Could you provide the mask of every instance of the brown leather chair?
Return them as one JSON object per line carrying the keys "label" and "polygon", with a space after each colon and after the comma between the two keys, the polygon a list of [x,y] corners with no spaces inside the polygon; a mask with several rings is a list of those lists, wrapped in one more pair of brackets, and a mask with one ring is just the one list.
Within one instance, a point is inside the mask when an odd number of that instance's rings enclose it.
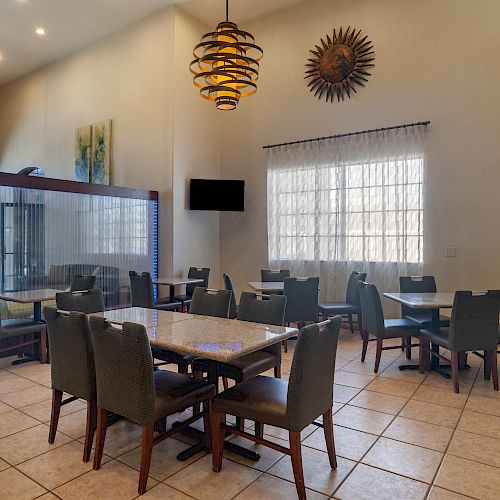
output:
{"label": "brown leather chair", "polygon": [[[154,371],[151,351],[146,331],[143,325],[125,322],[121,329],[113,327],[103,318],[92,316],[90,320],[93,339],[96,371],[98,420],[97,425],[96,449],[94,457],[94,470],[99,469],[101,463],[105,442],[108,411],[117,414],[141,426],[143,430],[141,464],[138,491],[142,495],[146,490],[153,446],[203,416],[206,431],[208,432],[208,413],[205,411],[186,420],[179,426],[166,431],[166,418],[195,404],[204,403],[215,395],[215,386],[202,381],[193,380],[189,375],[162,370]],[[152,438],[155,428],[161,431],[159,436]]]}
{"label": "brown leather chair", "polygon": [[[224,439],[226,433],[233,433],[291,456],[294,475],[298,497],[302,500],[306,498],[301,455],[301,431],[322,414],[324,432],[331,468],[337,468],[334,442],[332,410],[333,398],[333,386],[337,345],[342,320],[340,315],[319,324],[314,324],[304,327],[299,334],[294,354],[289,382],[276,378],[260,376],[247,380],[220,394],[211,401],[210,406],[213,470],[219,472],[222,466]],[[290,449],[258,436],[258,427],[262,428],[264,423],[288,430]],[[256,436],[225,424],[227,414],[242,418],[256,421]]]}

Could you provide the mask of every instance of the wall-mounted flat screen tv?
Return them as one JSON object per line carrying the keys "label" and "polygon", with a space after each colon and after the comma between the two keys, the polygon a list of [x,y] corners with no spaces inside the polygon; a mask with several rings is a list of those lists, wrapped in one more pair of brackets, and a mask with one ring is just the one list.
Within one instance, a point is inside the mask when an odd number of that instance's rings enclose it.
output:
{"label": "wall-mounted flat screen tv", "polygon": [[226,180],[204,179],[190,179],[190,195],[189,206],[190,210],[238,211],[244,211],[244,196],[245,180]]}

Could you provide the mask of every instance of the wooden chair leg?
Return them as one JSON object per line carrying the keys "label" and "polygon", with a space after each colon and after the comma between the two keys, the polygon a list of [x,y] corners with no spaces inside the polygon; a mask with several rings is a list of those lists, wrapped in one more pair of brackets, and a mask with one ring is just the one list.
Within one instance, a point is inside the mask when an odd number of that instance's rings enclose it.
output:
{"label": "wooden chair leg", "polygon": [[337,464],[335,448],[334,440],[333,421],[332,411],[331,407],[328,411],[323,414],[323,425],[325,440],[327,448],[330,464],[332,469],[337,469]]}
{"label": "wooden chair leg", "polygon": [[226,377],[222,377],[223,386],[224,390],[228,390],[229,386],[228,383],[228,379]]}
{"label": "wooden chair leg", "polygon": [[[193,369],[192,375],[195,380],[202,380],[203,378],[203,372],[199,371],[194,371]],[[193,414],[195,414],[195,415],[200,413],[200,403],[196,403],[193,407]]]}
{"label": "wooden chair leg", "polygon": [[452,350],[451,355],[451,363],[452,375],[452,379],[454,390],[455,393],[459,393],[459,381],[458,377],[459,371],[459,359],[458,352]]}
{"label": "wooden chair leg", "polygon": [[374,372],[377,373],[379,369],[382,351],[383,343],[383,339],[379,338],[377,338],[376,345],[376,357],[375,361]]}
{"label": "wooden chair leg", "polygon": [[368,342],[369,334],[367,331],[363,330],[362,334],[363,342],[362,347],[361,362],[364,362],[366,357],[367,350],[369,341]]}
{"label": "wooden chair leg", "polygon": [[352,314],[348,314],[348,319],[350,327],[351,333],[354,333],[353,322],[353,316]]}
{"label": "wooden chair leg", "polygon": [[203,412],[204,438],[205,442],[208,452],[211,452],[211,428],[210,423],[209,404],[208,400],[202,403]]}
{"label": "wooden chair leg", "polygon": [[411,337],[406,337],[405,339],[406,345],[406,349],[405,347],[406,353],[406,358],[407,360],[411,360],[411,344],[412,340]]}
{"label": "wooden chair leg", "polygon": [[484,379],[488,381],[490,380],[492,371],[491,362],[492,359],[490,355],[490,351],[484,351],[483,354],[484,356],[483,361]]}
{"label": "wooden chair leg", "polygon": [[210,401],[210,415],[211,435],[212,463],[213,471],[218,472],[222,469],[222,465],[224,442],[225,432],[221,429],[221,425],[225,422],[226,418],[225,414],[214,411]]}
{"label": "wooden chair leg", "polygon": [[40,332],[39,348],[40,354],[40,363],[45,364],[47,361],[47,332],[45,328]]}
{"label": "wooden chair leg", "polygon": [[263,439],[263,434],[264,424],[260,422],[255,422],[255,437],[262,439]]}
{"label": "wooden chair leg", "polygon": [[160,434],[162,434],[166,433],[167,429],[167,418],[165,417],[166,418],[162,418],[156,421],[154,425],[154,430]]}
{"label": "wooden chair leg", "polygon": [[235,427],[239,430],[243,431],[244,429],[244,425],[245,419],[244,419],[241,417],[236,417],[236,420]]}
{"label": "wooden chair leg", "polygon": [[283,340],[284,352],[287,353],[288,351],[288,347],[287,340],[285,340],[284,342]]}
{"label": "wooden chair leg", "polygon": [[107,426],[108,411],[98,408],[97,413],[97,430],[96,443],[94,455],[93,469],[97,470],[100,468],[103,452]]}
{"label": "wooden chair leg", "polygon": [[50,425],[49,436],[48,442],[51,444],[54,443],[55,438],[57,430],[60,412],[61,403],[63,395],[63,391],[60,391],[56,389],[52,389],[52,405]]}
{"label": "wooden chair leg", "polygon": [[97,424],[97,403],[95,399],[87,402],[87,411],[86,428],[84,450],[83,457],[83,461],[87,463],[90,459],[91,451],[95,432]]}
{"label": "wooden chair leg", "polygon": [[154,425],[152,424],[147,426],[143,426],[142,441],[141,458],[140,475],[139,480],[138,493],[141,495],[145,493],[147,486],[148,478],[150,467],[153,444],[153,439]]}
{"label": "wooden chair leg", "polygon": [[281,379],[282,374],[281,371],[281,364],[274,367],[274,377],[277,378]]}
{"label": "wooden chair leg", "polygon": [[178,373],[184,374],[188,374],[188,365],[183,365],[179,364],[178,367]]}
{"label": "wooden chair leg", "polygon": [[301,448],[301,433],[297,432],[289,431],[290,451],[291,459],[297,494],[299,500],[306,500],[306,494],[303,471],[302,463]]}
{"label": "wooden chair leg", "polygon": [[358,325],[360,334],[362,341],[364,338],[364,333],[363,329],[362,316],[360,312],[359,314],[357,314],[358,321]]}
{"label": "wooden chair leg", "polygon": [[430,358],[429,360],[430,353],[429,355],[430,347],[430,342],[426,340],[421,338],[419,342],[419,370],[422,375],[429,369]]}
{"label": "wooden chair leg", "polygon": [[491,371],[493,382],[494,390],[496,391],[500,390],[499,389],[498,366],[496,349],[491,350]]}

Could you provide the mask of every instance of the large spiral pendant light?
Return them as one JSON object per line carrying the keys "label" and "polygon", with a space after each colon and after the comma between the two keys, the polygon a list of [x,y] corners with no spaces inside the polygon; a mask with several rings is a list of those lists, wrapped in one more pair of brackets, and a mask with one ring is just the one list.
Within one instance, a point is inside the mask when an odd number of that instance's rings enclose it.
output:
{"label": "large spiral pendant light", "polygon": [[190,70],[194,75],[193,82],[200,90],[201,97],[215,102],[216,106],[219,110],[232,110],[236,108],[239,102],[240,98],[254,94],[257,89],[256,82],[258,78],[259,62],[263,55],[262,49],[254,44],[254,38],[250,33],[240,30],[237,25],[228,20],[228,0],[226,0],[226,20],[218,24],[215,32],[209,32],[202,37],[200,42],[194,49],[193,54],[195,58],[190,65]]}

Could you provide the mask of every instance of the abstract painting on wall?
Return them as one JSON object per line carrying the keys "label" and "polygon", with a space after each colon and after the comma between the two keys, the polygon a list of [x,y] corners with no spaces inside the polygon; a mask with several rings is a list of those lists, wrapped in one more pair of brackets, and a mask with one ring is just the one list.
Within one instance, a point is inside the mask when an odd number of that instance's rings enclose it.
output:
{"label": "abstract painting on wall", "polygon": [[92,128],[89,124],[88,126],[81,127],[75,130],[75,180],[81,182],[90,182],[91,168],[92,140]]}
{"label": "abstract painting on wall", "polygon": [[92,145],[91,168],[91,182],[98,184],[110,184],[110,178],[111,136],[111,120],[105,120],[92,125]]}

